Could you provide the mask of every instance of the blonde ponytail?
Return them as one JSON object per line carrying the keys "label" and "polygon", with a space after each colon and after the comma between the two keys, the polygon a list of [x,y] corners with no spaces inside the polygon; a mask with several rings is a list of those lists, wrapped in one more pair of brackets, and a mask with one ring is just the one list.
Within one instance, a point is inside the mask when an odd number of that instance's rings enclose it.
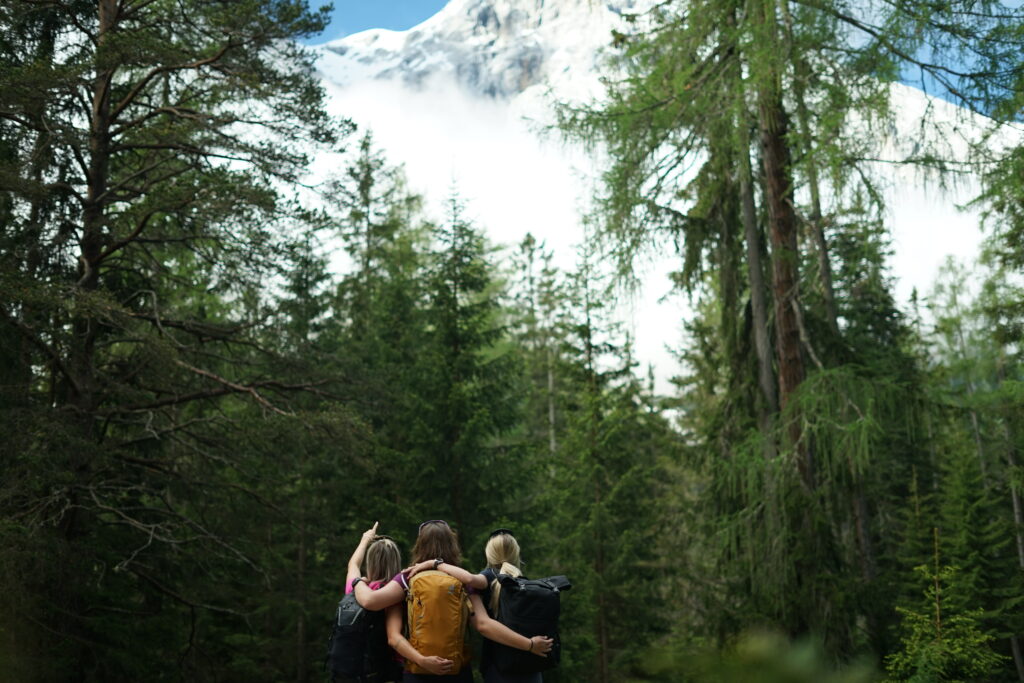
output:
{"label": "blonde ponytail", "polygon": [[[521,576],[520,563],[520,547],[515,538],[510,533],[500,533],[490,538],[485,548],[485,555],[488,565],[496,575],[505,574],[515,577]],[[491,582],[491,595],[489,607],[492,615],[497,616],[498,603],[501,587],[500,583],[496,579]]]}
{"label": "blonde ponytail", "polygon": [[[501,589],[501,585],[497,578],[491,583],[491,591],[490,608],[493,615],[497,616],[499,599]],[[501,565],[499,574],[506,574],[513,577],[517,577],[521,576],[521,572],[520,568],[508,562],[505,562]]]}

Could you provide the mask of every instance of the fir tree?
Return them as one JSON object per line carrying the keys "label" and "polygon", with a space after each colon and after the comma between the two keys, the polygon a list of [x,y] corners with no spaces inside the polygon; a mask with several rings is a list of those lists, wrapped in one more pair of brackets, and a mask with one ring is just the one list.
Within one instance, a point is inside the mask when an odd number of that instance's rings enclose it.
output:
{"label": "fir tree", "polygon": [[421,470],[414,486],[423,503],[451,517],[463,537],[471,538],[483,531],[488,519],[499,519],[504,501],[516,491],[514,486],[509,487],[512,465],[498,438],[511,429],[517,419],[518,401],[513,392],[520,369],[502,341],[505,335],[498,290],[482,233],[467,219],[462,202],[455,194],[448,201],[449,212],[446,221],[434,230],[435,250],[432,256],[426,311],[430,322],[422,341],[425,363],[417,391],[421,412],[413,420],[412,432]]}
{"label": "fir tree", "polygon": [[983,610],[964,608],[962,601],[966,596],[957,567],[940,565],[940,546],[938,529],[934,529],[933,562],[916,568],[925,586],[924,599],[920,609],[897,608],[902,617],[903,640],[901,650],[886,658],[887,670],[892,681],[960,681],[985,680],[999,668],[1003,658],[992,651],[989,645],[993,638],[980,628],[979,619]]}
{"label": "fir tree", "polygon": [[665,512],[658,485],[669,463],[675,460],[681,446],[654,397],[641,390],[641,382],[634,377],[631,350],[610,318],[611,310],[601,301],[598,277],[585,257],[579,271],[571,277],[569,326],[563,339],[563,391],[559,394],[563,428],[554,460],[544,455],[559,486],[547,492],[554,512],[548,523],[548,539],[543,552],[555,571],[570,573],[574,583],[573,593],[566,601],[564,621],[575,637],[567,646],[561,681],[587,676],[599,681],[615,680],[639,671],[638,652],[629,645],[636,639],[650,641],[665,631],[665,620],[672,607],[659,608],[667,542],[654,520],[664,519]]}

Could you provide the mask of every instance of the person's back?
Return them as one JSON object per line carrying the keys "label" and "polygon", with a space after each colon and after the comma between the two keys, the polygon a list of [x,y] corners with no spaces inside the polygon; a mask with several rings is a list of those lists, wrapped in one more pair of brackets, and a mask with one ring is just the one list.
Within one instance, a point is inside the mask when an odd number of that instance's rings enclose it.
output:
{"label": "person's back", "polygon": [[[403,679],[404,683],[433,683],[441,681],[473,683],[468,644],[465,637],[469,610],[467,597],[462,582],[436,569],[441,562],[457,564],[461,561],[461,552],[455,532],[443,520],[432,520],[421,524],[412,553],[414,565],[433,559],[433,569],[416,573],[406,583],[405,617],[406,637],[396,633],[397,623],[392,611],[388,617],[389,640],[407,659]],[[443,674],[438,674],[436,664],[444,661]]]}
{"label": "person's back", "polygon": [[[497,579],[501,573],[517,577],[521,575],[520,565],[521,561],[519,544],[509,529],[498,529],[491,533],[485,548],[485,555],[488,566],[480,573],[487,579],[487,588],[483,590],[482,598],[489,618],[497,620],[501,586]],[[496,651],[501,645],[485,639],[482,648],[480,669],[486,683],[542,683],[541,673],[521,674],[502,673],[497,666]]]}
{"label": "person's back", "polygon": [[[379,590],[373,591],[363,585],[355,586],[359,600],[366,609],[374,610],[387,609],[386,622],[389,644],[407,660],[402,679],[405,683],[438,683],[443,680],[458,683],[472,683],[473,678],[465,642],[465,612],[454,607],[465,603],[457,596],[465,585],[469,596],[472,623],[486,639],[495,640],[509,647],[543,657],[551,650],[552,640],[542,635],[526,637],[489,618],[479,596],[473,593],[471,586],[482,589],[487,585],[482,576],[471,574],[457,565],[462,557],[457,538],[445,521],[433,520],[421,524],[413,552],[414,564],[407,573],[401,573]],[[410,585],[420,573],[432,574],[439,571],[457,580],[460,586],[444,583],[444,592],[452,594],[437,600],[426,599],[424,591]],[[415,632],[429,624],[438,631],[439,637],[430,636],[450,657],[421,652],[410,643],[410,638],[418,637]]]}
{"label": "person's back", "polygon": [[[378,612],[366,611],[356,599],[354,586],[363,582],[374,592],[386,584],[390,578],[401,570],[401,555],[397,545],[390,538],[375,534],[379,524],[375,523],[371,529],[364,533],[359,544],[349,560],[344,596],[338,606],[329,646],[327,665],[331,680],[337,683],[369,681],[384,683],[402,680],[398,660],[388,644],[384,615]],[[365,577],[361,571],[364,559],[366,564]]]}
{"label": "person's back", "polygon": [[[409,589],[406,605],[408,640],[413,647],[421,653],[451,660],[455,671],[460,671],[469,664],[470,657],[465,637],[469,610],[466,592],[461,582],[447,574],[436,570],[429,570],[417,574],[409,580]],[[412,663],[408,668],[412,673],[425,674],[430,672]]]}

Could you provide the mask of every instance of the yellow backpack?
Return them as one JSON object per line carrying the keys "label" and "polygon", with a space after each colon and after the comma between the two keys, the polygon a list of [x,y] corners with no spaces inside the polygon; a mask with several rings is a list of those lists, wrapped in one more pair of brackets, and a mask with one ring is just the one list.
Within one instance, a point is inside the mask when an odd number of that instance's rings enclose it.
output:
{"label": "yellow backpack", "polygon": [[[468,598],[461,582],[445,573],[433,569],[417,573],[409,582],[406,601],[407,613],[408,641],[422,655],[442,657],[454,661],[453,673],[457,673],[469,663],[470,655],[465,636],[469,612]],[[425,674],[430,672],[408,661],[406,669],[412,673]]]}

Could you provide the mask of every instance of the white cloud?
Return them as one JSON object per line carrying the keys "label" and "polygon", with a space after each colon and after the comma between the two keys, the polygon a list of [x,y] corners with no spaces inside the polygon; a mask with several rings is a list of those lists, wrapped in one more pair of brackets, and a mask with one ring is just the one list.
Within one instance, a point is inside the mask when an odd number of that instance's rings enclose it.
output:
{"label": "white cloud", "polygon": [[[583,239],[581,220],[593,182],[580,169],[593,173],[594,162],[579,151],[567,148],[554,136],[541,136],[523,116],[544,117],[544,99],[535,87],[512,102],[472,95],[443,75],[419,90],[391,80],[357,79],[342,87],[327,82],[332,113],[349,117],[370,130],[393,162],[404,164],[412,189],[426,196],[428,213],[437,220],[444,216],[444,203],[453,184],[469,203],[469,214],[495,243],[513,247],[530,231],[556,252],[556,264],[568,271],[576,266],[576,248]],[[881,167],[879,174],[885,182],[893,249],[892,270],[897,279],[895,295],[904,306],[914,288],[926,292],[949,253],[968,263],[976,261],[981,237],[976,213],[955,208],[976,194],[977,184],[968,180],[951,189],[940,189],[936,183],[905,167]],[[667,273],[677,268],[678,258],[667,249],[647,262],[642,290],[620,310],[622,319],[631,328],[638,360],[655,365],[659,391],[669,390],[668,379],[678,372],[677,364],[664,347],[680,345],[682,319],[689,314],[685,296],[663,298],[671,289]],[[917,106],[921,102],[910,93],[899,93],[899,106]],[[917,119],[913,113],[901,117],[908,125]]]}

